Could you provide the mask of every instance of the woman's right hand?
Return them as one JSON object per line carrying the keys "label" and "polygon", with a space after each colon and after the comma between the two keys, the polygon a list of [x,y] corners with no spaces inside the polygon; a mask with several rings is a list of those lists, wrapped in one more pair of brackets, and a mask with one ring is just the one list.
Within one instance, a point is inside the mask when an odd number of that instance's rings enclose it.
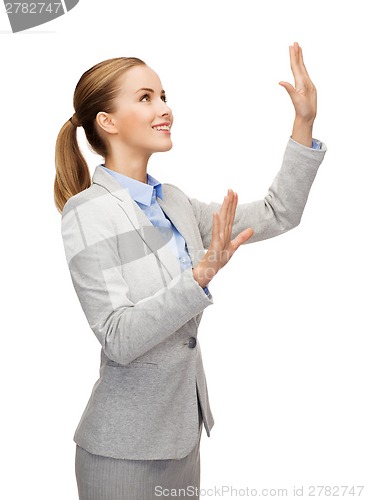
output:
{"label": "woman's right hand", "polygon": [[221,268],[225,266],[239,246],[246,242],[252,236],[254,232],[252,228],[248,228],[241,232],[235,239],[231,241],[231,236],[238,199],[238,195],[229,188],[228,193],[225,197],[219,213],[215,212],[213,215],[213,223],[211,243],[203,258],[193,270],[193,276],[200,286],[204,287],[208,284]]}

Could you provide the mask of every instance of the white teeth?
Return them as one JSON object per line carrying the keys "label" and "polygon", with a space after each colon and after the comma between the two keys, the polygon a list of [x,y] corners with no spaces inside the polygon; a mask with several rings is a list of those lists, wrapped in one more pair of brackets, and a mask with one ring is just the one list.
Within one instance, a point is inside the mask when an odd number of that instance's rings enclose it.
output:
{"label": "white teeth", "polygon": [[169,131],[170,130],[170,126],[166,125],[162,126],[153,127],[153,128],[159,131],[161,130],[165,130]]}

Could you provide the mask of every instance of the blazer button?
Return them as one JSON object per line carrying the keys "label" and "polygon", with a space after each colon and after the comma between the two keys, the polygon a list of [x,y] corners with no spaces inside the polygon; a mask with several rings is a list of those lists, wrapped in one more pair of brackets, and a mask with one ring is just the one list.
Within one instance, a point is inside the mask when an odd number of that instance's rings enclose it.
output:
{"label": "blazer button", "polygon": [[188,344],[189,348],[195,348],[196,344],[196,339],[195,337],[191,337],[189,340]]}

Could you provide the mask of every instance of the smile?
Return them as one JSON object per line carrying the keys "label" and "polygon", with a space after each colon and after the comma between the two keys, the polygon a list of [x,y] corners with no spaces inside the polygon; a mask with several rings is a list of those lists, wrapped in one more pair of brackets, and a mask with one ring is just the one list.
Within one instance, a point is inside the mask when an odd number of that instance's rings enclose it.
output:
{"label": "smile", "polygon": [[152,128],[158,131],[168,131],[169,133],[171,126],[172,125],[159,125],[157,126],[153,126]]}

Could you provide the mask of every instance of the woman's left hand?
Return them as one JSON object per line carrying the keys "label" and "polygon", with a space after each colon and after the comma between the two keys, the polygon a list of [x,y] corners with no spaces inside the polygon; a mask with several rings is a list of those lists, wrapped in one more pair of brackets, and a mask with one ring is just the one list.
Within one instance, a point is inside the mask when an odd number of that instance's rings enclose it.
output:
{"label": "woman's left hand", "polygon": [[316,88],[311,80],[304,64],[302,50],[298,43],[294,41],[294,45],[289,47],[291,69],[294,75],[295,89],[289,82],[281,81],[278,83],[287,90],[295,108],[296,118],[304,122],[313,123],[317,112],[317,95]]}

